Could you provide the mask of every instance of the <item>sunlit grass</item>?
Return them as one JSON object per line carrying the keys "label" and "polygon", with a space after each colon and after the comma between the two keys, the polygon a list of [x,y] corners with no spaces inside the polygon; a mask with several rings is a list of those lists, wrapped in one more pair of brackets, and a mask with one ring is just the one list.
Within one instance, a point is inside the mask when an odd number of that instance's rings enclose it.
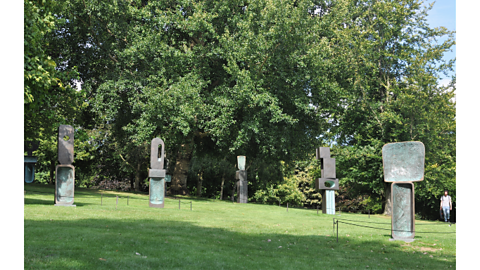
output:
{"label": "sunlit grass", "polygon": [[[402,269],[436,269],[455,268],[456,256],[456,234],[424,233],[420,232],[455,232],[455,226],[437,222],[417,221],[415,242],[390,241],[390,218],[382,215],[364,215],[343,213],[339,216],[319,214],[314,210],[286,208],[272,205],[240,204],[225,201],[205,200],[183,197],[179,211],[177,199],[166,199],[164,209],[148,208],[147,195],[117,192],[106,192],[110,197],[105,196],[101,199],[101,191],[76,189],[75,198],[76,207],[53,206],[53,186],[25,185],[26,191],[24,213],[24,269],[243,269]],[[339,223],[339,242],[333,222],[333,218],[356,220],[360,224],[382,229],[366,228]],[[117,205],[115,195],[120,197]],[[190,200],[193,208],[190,212]]]}

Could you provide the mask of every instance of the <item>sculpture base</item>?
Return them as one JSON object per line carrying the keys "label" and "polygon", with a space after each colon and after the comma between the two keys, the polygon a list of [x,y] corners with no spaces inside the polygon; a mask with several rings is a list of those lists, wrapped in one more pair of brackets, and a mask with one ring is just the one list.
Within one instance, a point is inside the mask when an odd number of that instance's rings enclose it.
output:
{"label": "sculpture base", "polygon": [[70,165],[57,165],[56,168],[55,192],[54,205],[73,205],[74,201],[74,190],[75,176],[74,178],[75,173],[74,166]]}
{"label": "sculpture base", "polygon": [[35,177],[35,165],[37,161],[37,157],[29,156],[25,156],[24,159],[24,181],[27,183],[31,183],[34,181]]}
{"label": "sculpture base", "polygon": [[414,239],[406,239],[394,238],[390,238],[389,241],[397,241],[412,242],[416,240]]}
{"label": "sculpture base", "polygon": [[58,204],[54,204],[54,206],[63,206],[72,207],[76,207],[76,205],[72,205]]}
{"label": "sculpture base", "polygon": [[150,177],[149,190],[149,207],[158,208],[164,208],[165,188],[165,180],[164,178],[160,178],[152,177],[151,179]]}
{"label": "sculpture base", "polygon": [[247,175],[247,171],[245,170],[238,170],[236,174],[238,180],[237,185],[237,203],[247,203],[248,201],[248,188]]}
{"label": "sculpture base", "polygon": [[413,239],[415,235],[415,224],[414,187],[413,183],[409,182],[403,182],[401,183],[392,183],[391,188],[392,214],[391,218],[392,222],[392,238],[395,239],[404,240]]}
{"label": "sculpture base", "polygon": [[325,214],[335,215],[335,195],[334,190],[321,190],[322,202],[322,213]]}

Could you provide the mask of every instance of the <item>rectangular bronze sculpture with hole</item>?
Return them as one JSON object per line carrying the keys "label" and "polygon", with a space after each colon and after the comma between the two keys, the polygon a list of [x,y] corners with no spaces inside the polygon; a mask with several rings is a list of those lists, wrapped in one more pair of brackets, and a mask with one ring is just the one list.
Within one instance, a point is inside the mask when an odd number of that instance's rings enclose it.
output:
{"label": "rectangular bronze sculpture with hole", "polygon": [[391,219],[392,240],[414,241],[415,232],[415,215],[414,182],[423,181],[424,177],[425,149],[423,143],[415,141],[390,143],[383,146],[382,152],[384,173],[384,182],[392,182],[391,189],[391,200],[392,204]]}

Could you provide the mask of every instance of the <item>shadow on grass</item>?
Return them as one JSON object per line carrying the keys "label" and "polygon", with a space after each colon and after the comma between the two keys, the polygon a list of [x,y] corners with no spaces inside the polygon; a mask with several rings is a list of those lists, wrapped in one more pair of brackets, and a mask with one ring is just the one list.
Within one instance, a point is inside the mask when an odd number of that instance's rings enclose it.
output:
{"label": "shadow on grass", "polygon": [[[80,219],[53,221],[24,219],[24,269],[51,269],[96,269],[100,268],[117,269],[329,269],[337,268],[344,269],[364,268],[377,269],[411,269],[417,267],[431,269],[445,268],[446,264],[444,260],[447,256],[434,253],[426,254],[402,250],[401,243],[385,245],[385,241],[375,240],[362,240],[350,237],[340,237],[337,244],[335,235],[316,235],[302,236],[283,234],[237,232],[223,228],[202,227],[190,222],[162,220],[161,216],[156,219],[142,218],[134,221],[126,219]],[[455,258],[451,256],[449,264],[455,265]]]}
{"label": "shadow on grass", "polygon": [[[52,199],[37,199],[25,198],[25,205],[55,205],[55,203],[52,195]],[[74,205],[79,206],[94,205],[90,203],[86,203],[76,202],[74,201]]]}
{"label": "shadow on grass", "polygon": [[[419,236],[417,232],[414,237],[416,240],[421,239],[422,239],[422,236]],[[382,235],[385,237],[392,238],[391,234],[384,234],[386,235]]]}
{"label": "shadow on grass", "polygon": [[24,203],[26,205],[34,204],[39,205],[52,205],[54,204],[54,200],[52,195],[52,199],[46,200],[48,199],[35,199],[25,198]]}

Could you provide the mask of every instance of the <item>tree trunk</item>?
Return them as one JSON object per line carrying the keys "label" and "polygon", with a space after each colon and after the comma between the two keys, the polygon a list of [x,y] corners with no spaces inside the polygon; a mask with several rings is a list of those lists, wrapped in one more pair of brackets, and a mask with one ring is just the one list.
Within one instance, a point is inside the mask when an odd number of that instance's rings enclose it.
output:
{"label": "tree trunk", "polygon": [[220,196],[220,200],[223,200],[223,193],[225,178],[225,173],[224,171],[222,178],[221,187]]}
{"label": "tree trunk", "polygon": [[186,195],[188,194],[187,183],[187,175],[189,166],[192,158],[192,153],[193,151],[189,144],[183,144],[178,152],[174,171],[172,177],[171,187],[175,192],[177,194]]}
{"label": "tree trunk", "polygon": [[385,200],[384,211],[384,215],[391,216],[392,205],[391,196],[391,187],[392,183],[385,183]]}
{"label": "tree trunk", "polygon": [[137,164],[137,169],[135,175],[135,191],[138,192],[140,191],[140,176],[141,178],[140,172],[141,168],[141,164],[139,161]]}
{"label": "tree trunk", "polygon": [[236,180],[233,180],[232,183],[233,183],[232,188],[232,194],[231,198],[232,202],[234,202],[234,198],[236,186]]}
{"label": "tree trunk", "polygon": [[135,180],[135,178],[134,174],[131,174],[130,179],[131,190],[134,190],[135,184],[134,186]]}
{"label": "tree trunk", "polygon": [[203,175],[203,170],[202,170],[199,175],[197,183],[197,194],[195,194],[199,197],[201,197],[202,191]]}
{"label": "tree trunk", "polygon": [[49,184],[54,184],[54,180],[55,164],[55,160],[51,160],[50,163],[50,171],[49,180]]}

